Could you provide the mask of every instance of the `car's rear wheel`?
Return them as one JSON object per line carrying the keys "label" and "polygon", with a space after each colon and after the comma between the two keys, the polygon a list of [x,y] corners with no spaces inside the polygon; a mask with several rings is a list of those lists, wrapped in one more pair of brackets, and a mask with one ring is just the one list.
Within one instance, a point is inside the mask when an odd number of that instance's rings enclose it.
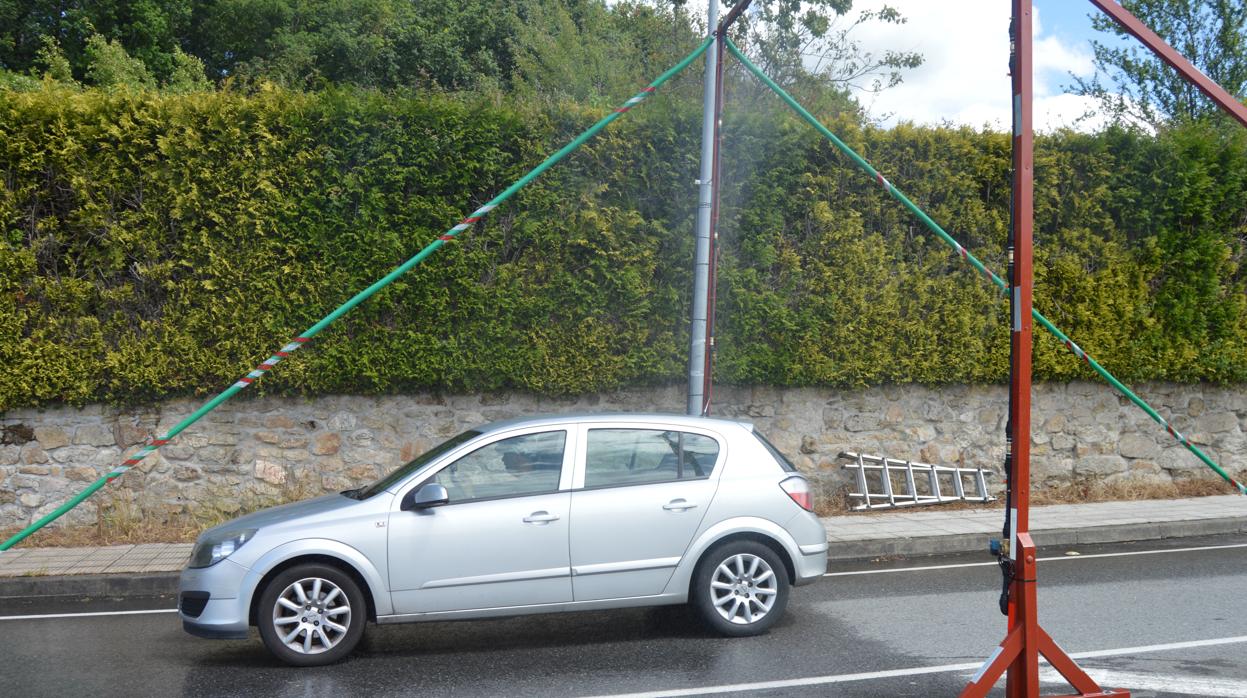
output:
{"label": "car's rear wheel", "polygon": [[732,636],[750,636],[764,633],[780,619],[786,607],[789,590],[787,574],[782,562],[773,550],[759,542],[742,540],[718,546],[704,555],[694,575],[692,593],[693,604],[710,627],[722,634]]}
{"label": "car's rear wheel", "polygon": [[349,575],[334,567],[315,564],[293,566],[279,574],[264,588],[258,607],[257,622],[262,640],[269,651],[285,663],[297,666],[315,666],[329,664],[340,660],[352,651],[362,636],[367,618],[365,601],[359,586]]}

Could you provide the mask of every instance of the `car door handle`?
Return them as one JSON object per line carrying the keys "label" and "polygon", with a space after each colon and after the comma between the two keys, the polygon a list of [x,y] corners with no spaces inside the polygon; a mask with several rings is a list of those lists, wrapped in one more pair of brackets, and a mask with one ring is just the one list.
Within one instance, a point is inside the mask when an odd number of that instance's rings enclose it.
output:
{"label": "car door handle", "polygon": [[697,504],[688,502],[684,499],[680,498],[681,499],[675,499],[663,505],[663,509],[671,511],[684,511],[689,509],[696,508]]}
{"label": "car door handle", "polygon": [[560,516],[551,514],[546,511],[537,511],[523,518],[523,522],[538,525],[544,525],[554,521],[559,520]]}

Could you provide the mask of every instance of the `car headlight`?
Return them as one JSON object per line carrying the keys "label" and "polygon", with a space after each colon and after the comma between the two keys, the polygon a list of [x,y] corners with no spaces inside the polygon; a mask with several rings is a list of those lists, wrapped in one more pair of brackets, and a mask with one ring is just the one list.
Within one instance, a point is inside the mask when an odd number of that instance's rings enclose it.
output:
{"label": "car headlight", "polygon": [[189,567],[194,568],[203,568],[208,567],[228,557],[253,537],[257,529],[248,529],[219,532],[201,537],[197,542],[190,558]]}

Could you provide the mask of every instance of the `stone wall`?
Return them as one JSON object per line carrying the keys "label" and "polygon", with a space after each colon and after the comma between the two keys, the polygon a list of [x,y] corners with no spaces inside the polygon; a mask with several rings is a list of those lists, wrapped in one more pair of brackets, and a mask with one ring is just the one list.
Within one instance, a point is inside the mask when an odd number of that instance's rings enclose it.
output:
{"label": "stone wall", "polygon": [[[127,515],[164,516],[186,512],[208,520],[266,504],[364,484],[458,431],[489,421],[529,415],[570,412],[643,411],[682,412],[684,403],[683,385],[559,399],[510,393],[481,395],[335,396],[312,399],[266,397],[225,403],[66,517],[77,522],[95,522],[99,506]],[[945,464],[1001,466],[1007,399],[1005,386],[885,386],[861,391],[724,387],[714,390],[715,415],[750,420],[829,493],[847,481],[835,458],[842,449]],[[12,410],[0,416],[0,528],[27,523],[55,508],[132,453],[145,439],[162,434],[199,406],[200,401],[174,400],[139,410],[99,406]],[[1138,478],[1160,480],[1212,476],[1211,472],[1133,405],[1098,383],[1041,384],[1035,387],[1033,469],[1036,485],[1063,483],[1076,478]],[[1243,473],[1247,427],[1247,389],[1147,383],[1138,390],[1181,431],[1231,473]]]}

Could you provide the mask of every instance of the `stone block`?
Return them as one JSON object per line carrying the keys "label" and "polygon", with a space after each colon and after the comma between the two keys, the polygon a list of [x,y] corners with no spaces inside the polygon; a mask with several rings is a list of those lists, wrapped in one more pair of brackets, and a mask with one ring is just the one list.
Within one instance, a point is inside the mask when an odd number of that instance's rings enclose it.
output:
{"label": "stone block", "polygon": [[1064,431],[1066,424],[1066,418],[1064,414],[1055,414],[1048,418],[1044,423],[1044,430],[1050,433],[1058,433]]}
{"label": "stone block", "polygon": [[856,413],[850,415],[846,418],[844,426],[848,431],[857,432],[873,431],[879,429],[880,425],[880,421],[877,415],[868,413]]}
{"label": "stone block", "polygon": [[95,458],[100,451],[94,447],[77,445],[78,446],[67,446],[55,449],[48,452],[52,459],[59,463],[87,462],[99,459]]}
{"label": "stone block", "polygon": [[170,460],[187,460],[193,457],[195,452],[193,448],[183,445],[175,444],[162,447],[160,453]]}
{"label": "stone block", "polygon": [[1074,472],[1081,475],[1100,476],[1127,471],[1128,467],[1126,461],[1118,455],[1089,455],[1073,459]]}
{"label": "stone block", "polygon": [[30,508],[38,507],[44,500],[43,495],[28,492],[21,495],[18,499],[21,505]]}
{"label": "stone block", "polygon": [[122,421],[120,421],[115,424],[113,429],[114,443],[123,449],[133,445],[144,443],[151,434],[147,428]]}
{"label": "stone block", "polygon": [[49,467],[40,465],[26,465],[18,467],[17,472],[23,474],[30,475],[45,476],[50,474],[51,470]]}
{"label": "stone block", "polygon": [[1187,415],[1194,418],[1202,415],[1205,410],[1205,401],[1200,397],[1196,396],[1189,399],[1187,403]]}
{"label": "stone block", "polygon": [[327,421],[326,425],[329,430],[336,431],[346,431],[355,430],[357,419],[353,413],[348,412],[338,412],[331,416]]}
{"label": "stone block", "polygon": [[201,474],[196,468],[184,465],[174,469],[173,474],[174,478],[180,481],[187,482],[194,481],[200,479]]}
{"label": "stone block", "polygon": [[102,424],[90,424],[81,426],[74,430],[73,443],[77,445],[98,446],[106,446],[115,445],[116,441],[115,437],[110,428]]}
{"label": "stone block", "polygon": [[34,427],[34,435],[36,440],[44,450],[49,450],[62,447],[69,445],[69,437],[65,430],[59,427],[53,426],[42,427]]}
{"label": "stone block", "polygon": [[373,431],[366,429],[361,429],[353,432],[348,436],[348,440],[353,446],[366,447],[371,445],[375,439],[375,435]]}
{"label": "stone block", "polygon": [[256,461],[254,465],[253,473],[256,478],[275,485],[283,485],[287,480],[287,473],[285,468],[280,464],[272,461],[260,459]]}
{"label": "stone block", "polygon": [[332,455],[339,452],[341,445],[341,436],[336,433],[331,432],[318,435],[314,440],[310,449],[312,454],[319,455]]}
{"label": "stone block", "polygon": [[94,467],[86,466],[74,466],[64,468],[63,473],[66,478],[73,481],[92,482],[99,478],[99,474]]}
{"label": "stone block", "polygon": [[275,445],[279,443],[281,439],[277,433],[269,431],[261,431],[254,434],[255,439],[263,443]]}
{"label": "stone block", "polygon": [[16,445],[9,444],[0,446],[0,465],[17,465],[21,460],[21,452],[22,448]]}
{"label": "stone block", "polygon": [[42,447],[36,442],[29,442],[22,447],[20,457],[20,462],[26,464],[40,464],[49,462],[49,457]]}
{"label": "stone block", "polygon": [[295,424],[294,420],[287,416],[283,415],[273,415],[265,418],[264,425],[271,429],[287,429],[294,428]]}
{"label": "stone block", "polygon": [[1118,442],[1118,452],[1121,456],[1129,458],[1153,458],[1157,456],[1160,450],[1154,440],[1139,434],[1124,434]]}
{"label": "stone block", "polygon": [[1237,416],[1231,412],[1214,412],[1203,416],[1196,420],[1194,430],[1199,432],[1218,433],[1223,433],[1233,431],[1238,429],[1239,424]]}
{"label": "stone block", "polygon": [[194,460],[208,464],[220,465],[225,464],[230,460],[231,450],[221,446],[206,446],[196,450]]}
{"label": "stone block", "polygon": [[380,475],[374,465],[356,465],[348,469],[345,474],[352,482],[361,483],[366,483],[375,480]]}

